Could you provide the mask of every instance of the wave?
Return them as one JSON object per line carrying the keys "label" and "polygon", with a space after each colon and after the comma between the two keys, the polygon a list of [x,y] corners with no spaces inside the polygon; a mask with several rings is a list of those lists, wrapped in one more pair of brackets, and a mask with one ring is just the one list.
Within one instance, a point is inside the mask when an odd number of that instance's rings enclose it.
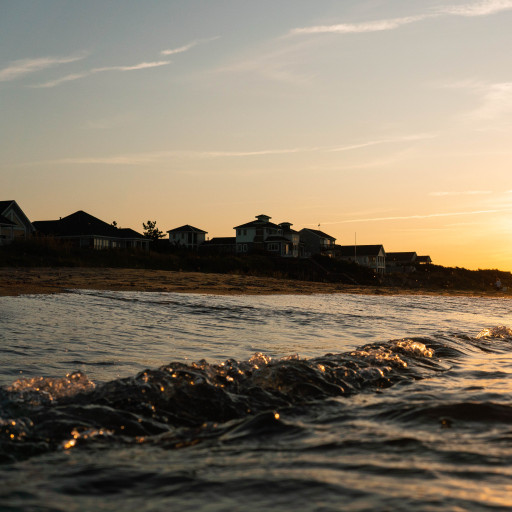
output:
{"label": "wave", "polygon": [[[74,372],[60,378],[41,377],[20,379],[0,390],[0,461],[8,462],[55,450],[65,450],[94,443],[154,443],[167,447],[178,448],[213,438],[232,439],[247,435],[294,430],[300,427],[288,425],[280,419],[280,411],[317,405],[329,399],[347,397],[360,393],[376,393],[399,383],[407,383],[441,374],[450,368],[454,360],[463,356],[468,349],[485,351],[510,349],[512,330],[505,327],[484,330],[475,337],[408,338],[366,345],[349,352],[304,359],[296,355],[278,359],[259,353],[245,361],[228,360],[220,364],[212,364],[203,360],[192,363],[173,362],[156,369],[148,369],[133,376],[96,385],[83,372]],[[498,406],[493,408],[494,413],[509,418],[509,413]],[[425,416],[441,413],[433,406],[422,411]],[[460,404],[455,412],[464,416],[466,408]]]}

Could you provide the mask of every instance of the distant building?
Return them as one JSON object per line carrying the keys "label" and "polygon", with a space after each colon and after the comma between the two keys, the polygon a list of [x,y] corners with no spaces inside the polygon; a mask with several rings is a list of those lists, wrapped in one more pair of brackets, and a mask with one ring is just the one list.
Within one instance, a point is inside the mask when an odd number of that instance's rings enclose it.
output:
{"label": "distant building", "polygon": [[186,225],[167,231],[169,235],[169,242],[174,245],[183,247],[189,249],[196,249],[205,242],[207,232],[198,228],[189,225]]}
{"label": "distant building", "polygon": [[309,257],[316,254],[320,254],[332,257],[334,256],[334,252],[336,239],[333,237],[319,230],[304,228],[299,232],[300,238],[300,242],[303,243],[305,256]]}
{"label": "distant building", "polygon": [[299,257],[299,237],[297,232],[291,228],[292,224],[286,221],[280,225],[270,222],[271,217],[267,215],[262,214],[256,216],[256,220],[234,227],[236,231],[236,252],[240,254],[258,251],[264,251],[282,257]]}
{"label": "distant building", "polygon": [[201,252],[206,252],[214,254],[236,254],[236,237],[216,237],[204,242],[200,247]]}
{"label": "distant building", "polygon": [[282,222],[278,224],[280,225],[282,231],[282,235],[286,241],[282,244],[282,248],[281,255],[285,257],[292,257],[296,258],[303,255],[303,251],[300,242],[300,236],[299,232],[291,228],[292,224],[289,222]]}
{"label": "distant building", "polygon": [[427,255],[423,255],[421,256],[417,256],[416,259],[416,264],[423,265],[430,265],[432,262],[431,257]]}
{"label": "distant building", "polygon": [[13,200],[7,200],[3,201],[0,201],[0,245],[5,245],[10,243],[16,239],[27,239],[33,234],[35,230],[33,225],[17,203]]}
{"label": "distant building", "polygon": [[148,250],[150,240],[133,230],[128,228],[118,228],[99,219],[83,211],[78,211],[58,220],[40,221],[35,221],[33,224],[39,236],[50,236],[54,238],[72,243],[79,247],[99,249],[128,248],[137,248]]}
{"label": "distant building", "polygon": [[387,254],[386,263],[386,267],[388,272],[406,272],[404,273],[414,272],[415,270],[417,260],[417,256],[416,252],[391,252]]}
{"label": "distant building", "polygon": [[387,255],[382,245],[359,245],[343,246],[337,245],[335,253],[337,258],[344,261],[351,262],[355,262],[362,266],[364,266],[372,269],[377,273],[383,274],[386,271]]}

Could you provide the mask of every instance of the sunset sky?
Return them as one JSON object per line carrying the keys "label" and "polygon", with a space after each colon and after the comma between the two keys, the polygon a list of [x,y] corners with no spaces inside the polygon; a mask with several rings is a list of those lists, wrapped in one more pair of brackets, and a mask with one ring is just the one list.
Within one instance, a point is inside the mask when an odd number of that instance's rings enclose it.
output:
{"label": "sunset sky", "polygon": [[3,1],[0,10],[0,200],[15,199],[31,220],[50,220],[83,210],[108,222],[142,231],[142,221],[155,220],[163,232],[187,223],[208,231],[208,236],[234,236],[233,226],[253,220],[256,214],[268,214],[274,222],[290,221],[295,229],[319,226],[343,245],[358,244],[383,244],[386,251],[415,251],[442,265],[512,270],[512,0],[461,1],[411,0],[287,0],[33,1]]}

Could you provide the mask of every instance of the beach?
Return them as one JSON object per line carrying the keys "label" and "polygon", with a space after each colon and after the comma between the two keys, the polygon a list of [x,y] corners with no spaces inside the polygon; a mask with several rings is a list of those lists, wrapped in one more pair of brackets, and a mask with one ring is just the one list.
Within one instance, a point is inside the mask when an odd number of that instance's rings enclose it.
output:
{"label": "beach", "polygon": [[66,292],[72,289],[85,289],[119,291],[170,292],[224,295],[317,294],[349,293],[386,295],[413,294],[489,297],[510,297],[510,293],[491,290],[484,292],[480,291],[445,289],[416,289],[380,286],[364,286],[296,280],[233,274],[222,274],[141,269],[111,268],[63,267],[52,268],[46,267],[1,267],[0,272],[0,296],[9,296],[27,294],[49,294]]}

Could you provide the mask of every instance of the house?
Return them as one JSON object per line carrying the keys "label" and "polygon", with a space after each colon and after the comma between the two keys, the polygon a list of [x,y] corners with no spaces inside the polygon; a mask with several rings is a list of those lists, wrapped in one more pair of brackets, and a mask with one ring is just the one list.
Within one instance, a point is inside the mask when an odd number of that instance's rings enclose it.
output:
{"label": "house", "polygon": [[357,245],[345,246],[337,245],[335,251],[336,257],[341,260],[351,262],[355,262],[362,266],[372,269],[377,273],[383,274],[386,270],[387,255],[382,245]]}
{"label": "house", "polygon": [[300,243],[300,236],[299,232],[291,228],[292,224],[289,222],[282,222],[278,224],[280,225],[282,231],[282,235],[287,241],[283,246],[281,255],[285,257],[294,257],[296,258],[303,255],[303,247]]}
{"label": "house", "polygon": [[40,221],[35,221],[33,224],[38,235],[43,236],[50,236],[60,240],[64,240],[84,248],[104,249],[121,248],[137,248],[148,250],[150,240],[133,230],[128,228],[121,229],[105,222],[83,211],[78,211],[58,220]]}
{"label": "house", "polygon": [[334,256],[334,251],[336,239],[333,237],[319,230],[306,228],[304,228],[299,232],[300,240],[304,247],[305,256],[308,257],[316,254],[320,254],[332,257]]}
{"label": "house", "polygon": [[7,200],[5,201],[0,201],[0,245],[6,245],[16,239],[27,239],[33,234],[35,230],[33,225],[16,202],[13,200]]}
{"label": "house", "polygon": [[202,252],[206,252],[214,254],[236,254],[236,237],[214,237],[200,245],[200,249]]}
{"label": "house", "polygon": [[389,272],[411,272],[415,271],[417,256],[416,252],[391,252],[387,254],[386,263],[386,267]]}
{"label": "house", "polygon": [[417,256],[416,259],[416,264],[423,265],[429,265],[432,263],[432,259],[427,255],[423,255],[421,256]]}
{"label": "house", "polygon": [[186,225],[167,231],[169,235],[169,241],[171,244],[189,249],[196,249],[205,242],[207,232],[198,228],[189,225]]}

